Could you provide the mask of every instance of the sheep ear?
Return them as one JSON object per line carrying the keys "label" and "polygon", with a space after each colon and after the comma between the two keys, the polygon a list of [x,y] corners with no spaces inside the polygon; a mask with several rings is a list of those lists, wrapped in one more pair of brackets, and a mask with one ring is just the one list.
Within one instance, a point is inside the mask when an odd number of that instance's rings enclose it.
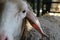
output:
{"label": "sheep ear", "polygon": [[38,32],[42,34],[42,35],[47,37],[47,36],[43,31],[41,27],[40,23],[38,19],[34,14],[34,12],[33,12],[29,10],[28,9],[26,16],[28,20],[30,20],[32,27],[36,29]]}

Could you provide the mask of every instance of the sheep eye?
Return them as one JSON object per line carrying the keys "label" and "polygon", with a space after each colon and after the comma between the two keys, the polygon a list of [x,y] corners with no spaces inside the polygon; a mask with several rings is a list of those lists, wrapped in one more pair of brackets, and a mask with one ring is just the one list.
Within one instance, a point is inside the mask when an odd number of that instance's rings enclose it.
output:
{"label": "sheep eye", "polygon": [[24,13],[27,11],[24,11],[26,10],[22,11]]}

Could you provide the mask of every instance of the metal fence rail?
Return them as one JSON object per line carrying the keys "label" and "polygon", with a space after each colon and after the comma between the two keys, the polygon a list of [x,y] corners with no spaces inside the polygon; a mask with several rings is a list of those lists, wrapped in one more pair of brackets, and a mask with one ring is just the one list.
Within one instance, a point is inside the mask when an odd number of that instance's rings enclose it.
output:
{"label": "metal fence rail", "polygon": [[[41,10],[40,6],[41,2],[42,4],[44,3],[42,1],[38,0],[37,1],[37,10],[36,8],[37,12],[37,15],[39,18],[40,14],[40,8]],[[33,9],[35,13],[35,8],[36,0],[34,0],[33,5]],[[55,3],[59,4],[60,2],[50,2],[51,4]],[[60,13],[60,12],[49,11],[52,13]],[[44,2],[45,3],[50,3],[48,2]],[[42,8],[43,8],[43,7],[42,6]]]}

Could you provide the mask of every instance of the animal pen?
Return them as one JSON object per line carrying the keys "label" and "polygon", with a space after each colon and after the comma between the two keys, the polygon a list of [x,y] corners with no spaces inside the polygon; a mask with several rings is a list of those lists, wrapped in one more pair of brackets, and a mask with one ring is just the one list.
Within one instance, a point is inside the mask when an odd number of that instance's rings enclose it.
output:
{"label": "animal pen", "polygon": [[[46,4],[45,3],[49,4],[49,3],[51,4],[50,12],[48,12],[48,13],[60,13],[60,1],[59,0],[51,0],[51,1],[47,0],[44,1],[44,0],[33,0],[33,2],[32,5],[34,6],[32,7],[35,13],[36,12],[38,17],[40,16],[40,14],[44,14],[44,13],[47,13],[45,12],[46,11]],[[47,5],[49,9],[49,5]],[[45,5],[43,5],[43,2]],[[37,12],[36,11],[37,11]],[[43,13],[44,12],[44,13]]]}

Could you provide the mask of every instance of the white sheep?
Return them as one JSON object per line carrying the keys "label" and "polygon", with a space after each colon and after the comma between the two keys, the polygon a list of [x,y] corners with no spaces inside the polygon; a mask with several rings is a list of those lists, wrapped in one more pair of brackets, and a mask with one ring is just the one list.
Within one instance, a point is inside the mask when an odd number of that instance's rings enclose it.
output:
{"label": "white sheep", "polygon": [[29,20],[37,25],[36,29],[34,26],[33,26],[38,32],[45,36],[46,36],[42,29],[40,24],[37,18],[32,11],[30,11],[26,2],[22,0],[6,0],[5,3],[4,10],[2,11],[2,15],[1,19],[2,17],[1,21],[1,25],[0,28],[1,26],[0,31],[0,40],[20,40],[22,33],[22,26],[23,24],[22,25],[23,20],[25,17]]}

